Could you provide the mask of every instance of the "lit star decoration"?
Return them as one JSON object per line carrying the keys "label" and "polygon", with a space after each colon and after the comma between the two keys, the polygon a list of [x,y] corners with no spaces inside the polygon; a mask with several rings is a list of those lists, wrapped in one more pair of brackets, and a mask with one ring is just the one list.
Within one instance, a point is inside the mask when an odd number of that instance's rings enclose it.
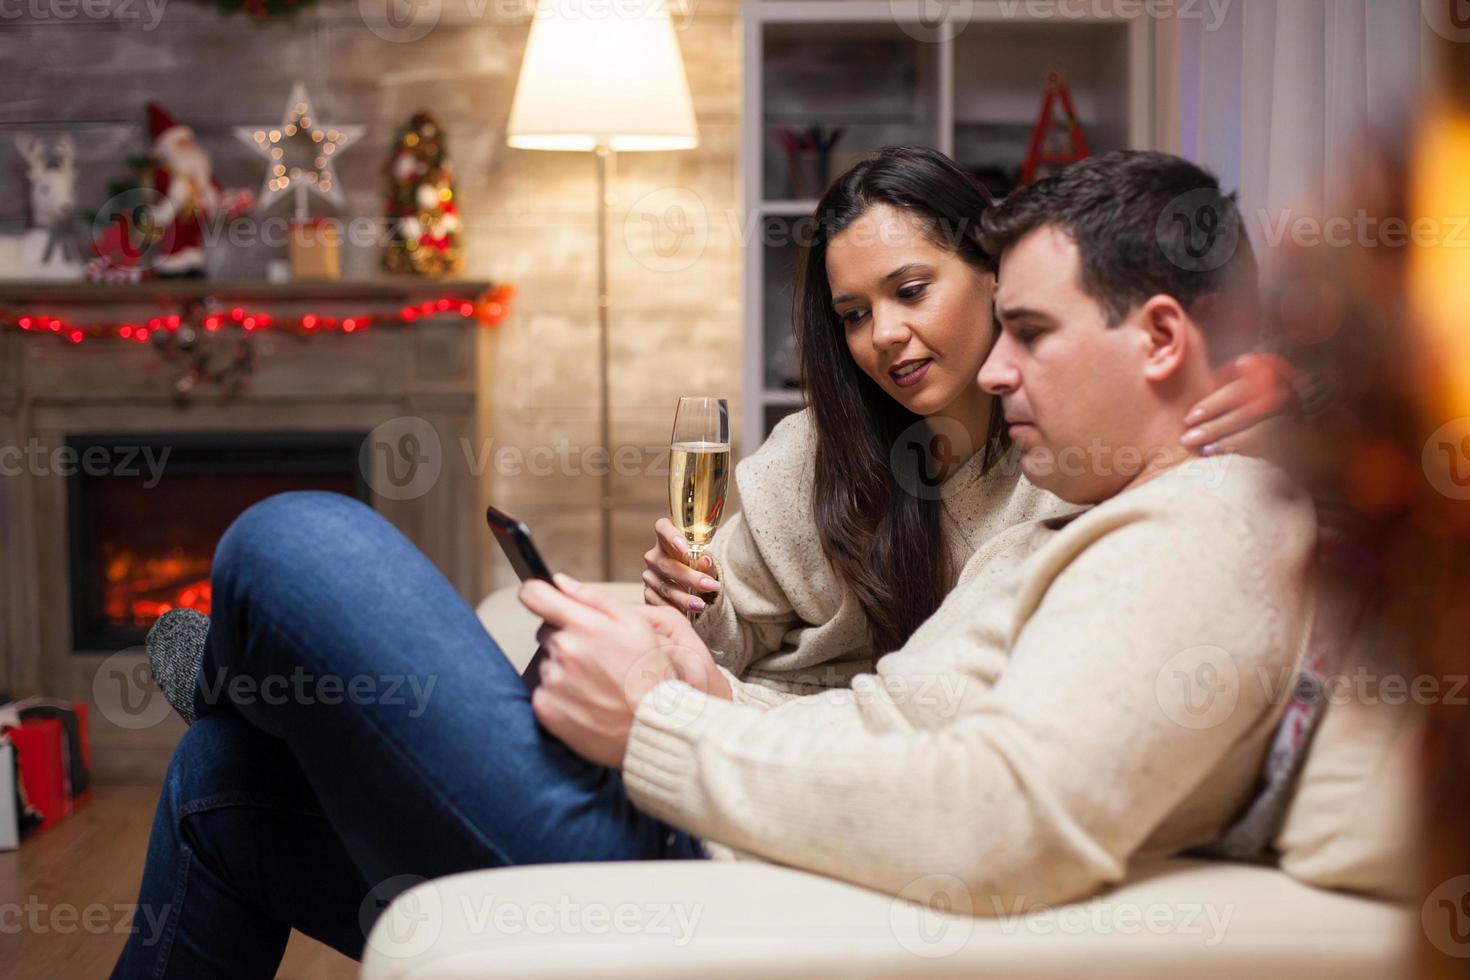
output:
{"label": "lit star decoration", "polygon": [[295,189],[295,218],[307,218],[307,191],[313,191],[340,208],[345,203],[334,167],[335,157],[363,135],[364,127],[360,125],[330,126],[317,118],[303,83],[297,82],[293,87],[282,121],[278,126],[235,127],[236,136],[268,161],[268,168],[257,200],[256,211],[263,211],[289,190]]}

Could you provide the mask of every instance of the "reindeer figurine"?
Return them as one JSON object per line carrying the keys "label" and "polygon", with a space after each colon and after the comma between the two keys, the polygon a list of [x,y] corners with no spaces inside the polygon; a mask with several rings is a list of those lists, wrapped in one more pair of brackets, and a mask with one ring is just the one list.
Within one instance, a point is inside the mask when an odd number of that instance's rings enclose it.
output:
{"label": "reindeer figurine", "polygon": [[75,237],[76,180],[75,145],[70,135],[63,135],[48,146],[35,135],[19,134],[15,144],[28,164],[31,212],[34,227],[18,234],[0,235],[0,279],[78,280],[84,271]]}

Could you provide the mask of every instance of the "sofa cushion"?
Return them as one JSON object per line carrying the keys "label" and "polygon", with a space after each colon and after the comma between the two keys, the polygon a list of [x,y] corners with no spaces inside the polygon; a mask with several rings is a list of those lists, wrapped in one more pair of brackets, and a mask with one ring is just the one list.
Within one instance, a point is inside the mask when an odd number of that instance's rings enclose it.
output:
{"label": "sofa cushion", "polygon": [[914,882],[907,901],[813,874],[773,865],[692,861],[585,863],[506,868],[462,873],[426,882],[398,896],[372,926],[360,975],[366,980],[468,980],[472,978],[629,978],[861,976],[875,978],[935,976],[1089,980],[1235,980],[1243,976],[1369,980],[1404,975],[1415,916],[1395,904],[1309,887],[1270,867],[1172,858],[1138,866],[1128,882],[1090,901],[1015,916],[978,896],[963,895],[957,879],[939,874]]}
{"label": "sofa cushion", "polygon": [[1370,676],[1353,671],[1335,676],[1326,688],[1327,707],[1302,769],[1295,793],[1275,842],[1282,869],[1300,880],[1324,887],[1343,888],[1392,898],[1408,898],[1416,894],[1418,865],[1415,800],[1418,796],[1415,782],[1421,715],[1409,696],[1384,687],[1359,685],[1353,679]]}

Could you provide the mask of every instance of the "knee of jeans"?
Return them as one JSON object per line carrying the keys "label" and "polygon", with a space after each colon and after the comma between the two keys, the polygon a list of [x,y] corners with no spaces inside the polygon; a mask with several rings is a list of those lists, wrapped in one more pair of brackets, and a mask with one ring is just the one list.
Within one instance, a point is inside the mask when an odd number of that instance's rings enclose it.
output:
{"label": "knee of jeans", "polygon": [[215,712],[202,717],[187,729],[176,744],[164,777],[163,796],[176,825],[181,817],[183,808],[193,801],[213,794],[211,782],[228,764],[228,747],[231,725],[244,723],[225,712]]}
{"label": "knee of jeans", "polygon": [[341,542],[343,522],[367,517],[377,517],[376,512],[362,501],[335,492],[307,490],[279,493],[253,504],[234,519],[216,546],[213,562],[214,574],[261,562],[273,564],[288,560],[293,550],[298,554],[317,551],[323,540]]}

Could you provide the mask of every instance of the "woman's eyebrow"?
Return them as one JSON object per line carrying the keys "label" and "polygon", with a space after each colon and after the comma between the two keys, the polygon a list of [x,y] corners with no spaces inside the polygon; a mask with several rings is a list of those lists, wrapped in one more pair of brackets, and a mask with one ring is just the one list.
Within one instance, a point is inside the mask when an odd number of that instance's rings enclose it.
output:
{"label": "woman's eyebrow", "polygon": [[[919,270],[927,270],[927,265],[917,262],[911,262],[894,269],[883,277],[880,281],[880,286],[895,279]],[[844,294],[840,296],[833,297],[832,302],[834,306],[840,303],[859,298],[852,294]]]}

